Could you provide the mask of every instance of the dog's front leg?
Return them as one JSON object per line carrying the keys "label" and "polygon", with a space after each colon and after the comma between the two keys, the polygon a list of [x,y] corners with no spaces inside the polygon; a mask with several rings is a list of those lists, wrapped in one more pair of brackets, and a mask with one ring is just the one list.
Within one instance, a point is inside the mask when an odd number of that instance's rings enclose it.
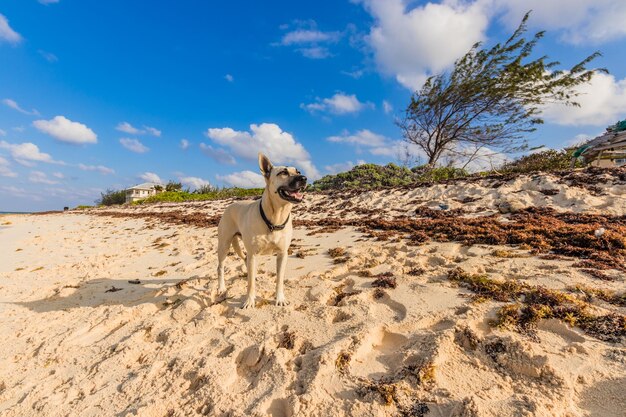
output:
{"label": "dog's front leg", "polygon": [[246,300],[243,305],[242,308],[246,309],[255,307],[256,287],[255,283],[256,275],[256,256],[249,252],[247,256],[248,282],[248,287],[247,296]]}
{"label": "dog's front leg", "polygon": [[286,266],[287,258],[287,252],[277,254],[277,270],[276,293],[276,306],[284,306],[288,304],[285,298],[284,291],[284,278]]}

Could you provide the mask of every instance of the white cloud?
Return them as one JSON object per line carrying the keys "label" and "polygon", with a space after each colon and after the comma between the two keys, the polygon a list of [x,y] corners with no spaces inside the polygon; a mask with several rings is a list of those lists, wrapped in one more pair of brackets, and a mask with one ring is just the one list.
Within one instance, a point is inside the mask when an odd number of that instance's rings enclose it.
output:
{"label": "white cloud", "polygon": [[10,168],[10,164],[8,160],[7,160],[1,156],[0,157],[0,176],[9,177],[17,177],[17,173],[13,172]]}
{"label": "white cloud", "polygon": [[626,36],[626,3],[622,0],[528,0],[521,2],[517,0],[492,0],[496,9],[504,11],[501,20],[510,28],[516,28],[523,16],[528,10],[532,10],[531,17],[529,23],[532,27],[540,28],[544,30],[560,30],[562,41],[574,44],[596,44],[621,38]]}
{"label": "white cloud", "polygon": [[130,123],[126,122],[120,122],[116,127],[115,129],[122,132],[135,135],[136,134],[140,134],[145,133],[145,132],[132,126]]}
{"label": "white cloud", "polygon": [[87,171],[96,171],[102,174],[103,175],[114,174],[115,172],[113,169],[102,165],[87,165],[80,163],[78,166],[80,170]]}
{"label": "white cloud", "polygon": [[562,125],[581,126],[597,126],[604,127],[615,122],[620,119],[624,118],[626,106],[626,78],[617,81],[613,75],[597,73],[589,83],[576,88],[580,95],[573,100],[579,103],[581,107],[566,106],[562,104],[550,104],[544,107],[543,115],[547,121]]}
{"label": "white cloud", "polygon": [[[295,51],[310,59],[323,59],[332,56],[326,45],[338,42],[343,35],[341,32],[333,31],[321,31],[317,29],[317,24],[313,19],[306,21],[295,21],[295,29],[284,34],[279,43],[274,45],[291,46],[296,46]],[[280,29],[287,29],[290,25],[284,25]]]}
{"label": "white cloud", "polygon": [[217,162],[223,164],[228,164],[232,165],[237,162],[233,156],[223,149],[213,147],[204,143],[200,143],[199,147],[203,153],[213,159]]}
{"label": "white cloud", "polygon": [[31,172],[28,178],[30,182],[37,183],[53,185],[51,184],[56,184],[59,182],[49,179],[45,173],[41,171],[31,171]]}
{"label": "white cloud", "polygon": [[298,29],[287,33],[281,38],[281,45],[305,44],[325,42],[335,42],[340,38],[341,34],[338,32],[324,32],[317,30],[312,30]]}
{"label": "white cloud", "polygon": [[151,172],[143,172],[145,173],[139,175],[139,178],[146,182],[150,182],[159,184],[163,184],[164,183],[160,177],[155,173]]}
{"label": "white cloud", "polygon": [[341,135],[337,136],[332,136],[327,138],[328,141],[336,143],[344,143],[363,146],[370,147],[378,147],[383,146],[387,143],[388,139],[384,136],[379,134],[374,133],[367,129],[363,129],[350,136],[349,131],[343,131]]}
{"label": "white cloud", "polygon": [[50,135],[60,141],[72,144],[93,144],[97,143],[97,135],[89,128],[84,124],[72,121],[63,116],[57,116],[50,120],[38,120],[33,122],[33,125],[42,132]]}
{"label": "white cloud", "polygon": [[224,77],[224,79],[231,83],[234,82],[234,77],[230,74],[226,74]]}
{"label": "white cloud", "polygon": [[312,162],[309,154],[302,144],[298,143],[291,134],[282,130],[278,125],[270,123],[265,123],[258,125],[250,124],[251,133],[246,131],[236,131],[230,128],[210,128],[205,134],[215,143],[228,148],[236,155],[256,162],[258,152],[264,152],[275,164],[291,164],[300,167],[310,179],[319,179],[319,172]]}
{"label": "white cloud", "polygon": [[147,133],[153,136],[160,137],[162,132],[160,130],[153,127],[143,125],[143,129],[137,128],[125,121],[119,123],[115,128],[116,130],[133,135],[142,135]]}
{"label": "white cloud", "polygon": [[209,181],[198,177],[181,177],[179,179],[182,184],[194,189],[198,189],[204,186],[208,186],[211,185]]}
{"label": "white cloud", "polygon": [[333,164],[331,165],[326,165],[324,168],[328,175],[329,174],[336,174],[341,172],[345,172],[350,170],[356,165],[351,161],[345,161],[347,162]]}
{"label": "white cloud", "polygon": [[378,156],[384,156],[394,158],[398,160],[406,160],[418,156],[421,152],[419,148],[402,140],[391,140],[381,146],[373,147],[369,149],[370,154]]}
{"label": "white cloud", "polygon": [[249,170],[237,172],[226,175],[216,175],[217,179],[235,187],[246,188],[265,188],[265,181],[263,176]]}
{"label": "white cloud", "polygon": [[312,46],[314,47],[303,48],[299,48],[295,50],[299,52],[305,57],[311,59],[324,59],[332,56],[328,48],[319,46]]}
{"label": "white cloud", "polygon": [[0,129],[0,136],[6,136],[6,131],[2,129]]}
{"label": "white cloud", "polygon": [[11,196],[21,198],[26,198],[31,199],[37,201],[42,201],[42,198],[31,193],[26,191],[25,189],[13,186],[4,186],[0,185],[0,192],[11,195]]}
{"label": "white cloud", "polygon": [[2,100],[3,104],[21,113],[28,115],[34,115],[38,116],[41,114],[35,109],[30,110],[32,111],[28,111],[20,107],[18,103],[11,99],[7,98]]}
{"label": "white cloud", "polygon": [[33,166],[35,162],[41,162],[54,164],[65,165],[65,163],[61,161],[55,161],[49,154],[41,152],[36,144],[30,143],[12,144],[5,141],[0,141],[0,148],[7,149],[10,153],[14,160],[23,165],[28,166]]}
{"label": "white cloud", "polygon": [[52,63],[54,63],[58,61],[58,57],[54,54],[43,50],[38,50],[38,53],[45,59],[49,62]]}
{"label": "white cloud", "polygon": [[489,20],[485,13],[482,0],[472,3],[449,0],[440,4],[428,3],[409,9],[402,0],[361,0],[366,9],[376,20],[366,39],[373,51],[375,60],[380,70],[395,77],[402,85],[413,90],[419,89],[429,74],[438,72],[453,64],[455,60],[468,51],[474,43],[484,40]]}
{"label": "white cloud", "polygon": [[339,92],[331,97],[322,99],[318,98],[316,102],[308,104],[301,103],[300,107],[312,113],[317,112],[328,112],[339,115],[353,113],[357,113],[367,107],[373,108],[374,107],[372,103],[366,103],[360,102],[354,94],[349,95]]}
{"label": "white cloud", "polygon": [[59,3],[60,0],[38,0],[39,2],[40,3],[45,5]]}
{"label": "white cloud", "polygon": [[153,127],[148,126],[144,126],[145,131],[149,134],[156,137],[160,137],[162,133],[160,130]]}
{"label": "white cloud", "polygon": [[142,144],[139,140],[130,138],[121,138],[119,141],[122,146],[131,151],[137,153],[144,153],[149,151],[149,148]]}
{"label": "white cloud", "polygon": [[53,176],[56,178],[60,179],[64,179],[65,177],[65,175],[63,173],[59,172],[53,172],[52,175]]}
{"label": "white cloud", "polygon": [[15,126],[17,127],[13,127],[12,130],[22,133],[23,132],[27,129],[26,128],[22,126]]}
{"label": "white cloud", "polygon": [[4,41],[14,45],[19,44],[22,40],[22,36],[16,32],[10,27],[8,19],[4,15],[0,14],[0,42]]}
{"label": "white cloud", "polygon": [[186,139],[181,139],[180,144],[181,149],[183,150],[187,150],[190,146],[190,142]]}
{"label": "white cloud", "polygon": [[386,115],[392,112],[393,111],[393,107],[388,101],[384,100],[383,99],[382,107],[383,105],[383,109]]}

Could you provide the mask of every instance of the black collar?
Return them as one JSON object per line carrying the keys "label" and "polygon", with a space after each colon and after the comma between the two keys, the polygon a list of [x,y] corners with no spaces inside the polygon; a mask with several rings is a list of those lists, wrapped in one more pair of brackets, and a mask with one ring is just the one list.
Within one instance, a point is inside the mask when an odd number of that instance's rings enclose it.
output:
{"label": "black collar", "polygon": [[276,230],[283,230],[289,220],[290,215],[289,214],[285,222],[281,225],[274,225],[270,222],[266,216],[262,207],[262,200],[260,200],[260,205],[259,203],[260,210],[260,214],[263,220],[271,232],[275,231]]}

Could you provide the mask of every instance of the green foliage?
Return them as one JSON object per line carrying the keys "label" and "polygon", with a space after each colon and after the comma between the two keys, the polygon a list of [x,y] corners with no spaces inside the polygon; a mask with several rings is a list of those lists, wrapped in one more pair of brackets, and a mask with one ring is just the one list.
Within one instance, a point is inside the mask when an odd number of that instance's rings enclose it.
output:
{"label": "green foliage", "polygon": [[135,204],[145,204],[161,202],[175,202],[196,201],[215,200],[236,197],[242,197],[257,196],[262,194],[263,189],[244,189],[234,187],[236,188],[229,188],[215,189],[206,193],[191,193],[187,191],[166,191],[132,203]]}
{"label": "green foliage", "polygon": [[417,176],[417,182],[438,182],[451,179],[462,178],[466,177],[470,174],[463,169],[451,167],[446,167],[430,168],[427,166],[419,166],[411,169]]}
{"label": "green foliage", "polygon": [[311,187],[312,190],[349,189],[371,189],[383,187],[394,187],[410,185],[415,183],[424,182],[436,182],[449,179],[465,177],[469,175],[465,170],[451,167],[430,168],[426,166],[421,166],[410,169],[390,163],[384,166],[373,164],[364,164],[354,167],[349,171],[332,175],[328,175],[314,182]]}
{"label": "green foliage", "polygon": [[[525,173],[541,171],[545,172],[570,169],[571,165],[573,150],[546,150],[523,156],[513,161],[505,163],[498,171],[505,173]],[[575,167],[581,167],[581,163],[577,161]]]}
{"label": "green foliage", "polygon": [[349,171],[333,175],[328,175],[316,181],[312,184],[311,189],[316,190],[341,189],[369,189],[381,187],[402,186],[414,183],[416,176],[410,169],[390,163],[384,166],[373,164],[364,164],[356,166]]}
{"label": "green foliage", "polygon": [[124,204],[126,200],[126,190],[114,190],[108,189],[103,193],[101,193],[101,198],[95,201],[96,205],[102,205],[106,206]]}
{"label": "green foliage", "polygon": [[473,46],[471,50],[456,62],[452,71],[431,76],[419,91],[412,96],[403,120],[398,123],[406,140],[418,146],[427,156],[429,166],[434,166],[441,156],[449,154],[466,158],[476,156],[478,151],[488,149],[510,152],[525,148],[524,135],[536,129],[536,125],[542,123],[541,110],[543,105],[550,102],[558,102],[576,107],[576,87],[589,82],[596,72],[607,72],[603,69],[588,70],[585,66],[600,55],[596,52],[568,70],[554,70],[559,62],[548,62],[546,55],[529,61],[530,54],[545,33],[539,31],[529,40],[524,38],[529,14],[526,14],[518,28],[504,44],[499,43],[489,49],[482,49],[480,43]]}
{"label": "green foliage", "polygon": [[218,188],[213,186],[209,184],[205,185],[204,185],[195,190],[194,193],[199,194],[210,194],[214,192],[218,191]]}
{"label": "green foliage", "polygon": [[182,183],[180,182],[174,182],[170,180],[166,185],[165,187],[165,191],[167,192],[178,191],[182,191]]}
{"label": "green foliage", "polygon": [[95,206],[85,205],[80,205],[74,208],[76,210],[81,210],[93,208]]}

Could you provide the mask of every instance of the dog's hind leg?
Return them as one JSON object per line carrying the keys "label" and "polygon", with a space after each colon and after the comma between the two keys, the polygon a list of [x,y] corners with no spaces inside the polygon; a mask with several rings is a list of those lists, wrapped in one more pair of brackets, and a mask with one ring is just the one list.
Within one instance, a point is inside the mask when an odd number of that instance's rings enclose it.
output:
{"label": "dog's hind leg", "polygon": [[217,272],[218,278],[218,294],[222,294],[226,292],[226,287],[224,277],[224,261],[226,258],[232,242],[234,234],[229,236],[225,230],[226,229],[220,221],[220,225],[218,227],[218,250],[217,248],[218,262]]}

